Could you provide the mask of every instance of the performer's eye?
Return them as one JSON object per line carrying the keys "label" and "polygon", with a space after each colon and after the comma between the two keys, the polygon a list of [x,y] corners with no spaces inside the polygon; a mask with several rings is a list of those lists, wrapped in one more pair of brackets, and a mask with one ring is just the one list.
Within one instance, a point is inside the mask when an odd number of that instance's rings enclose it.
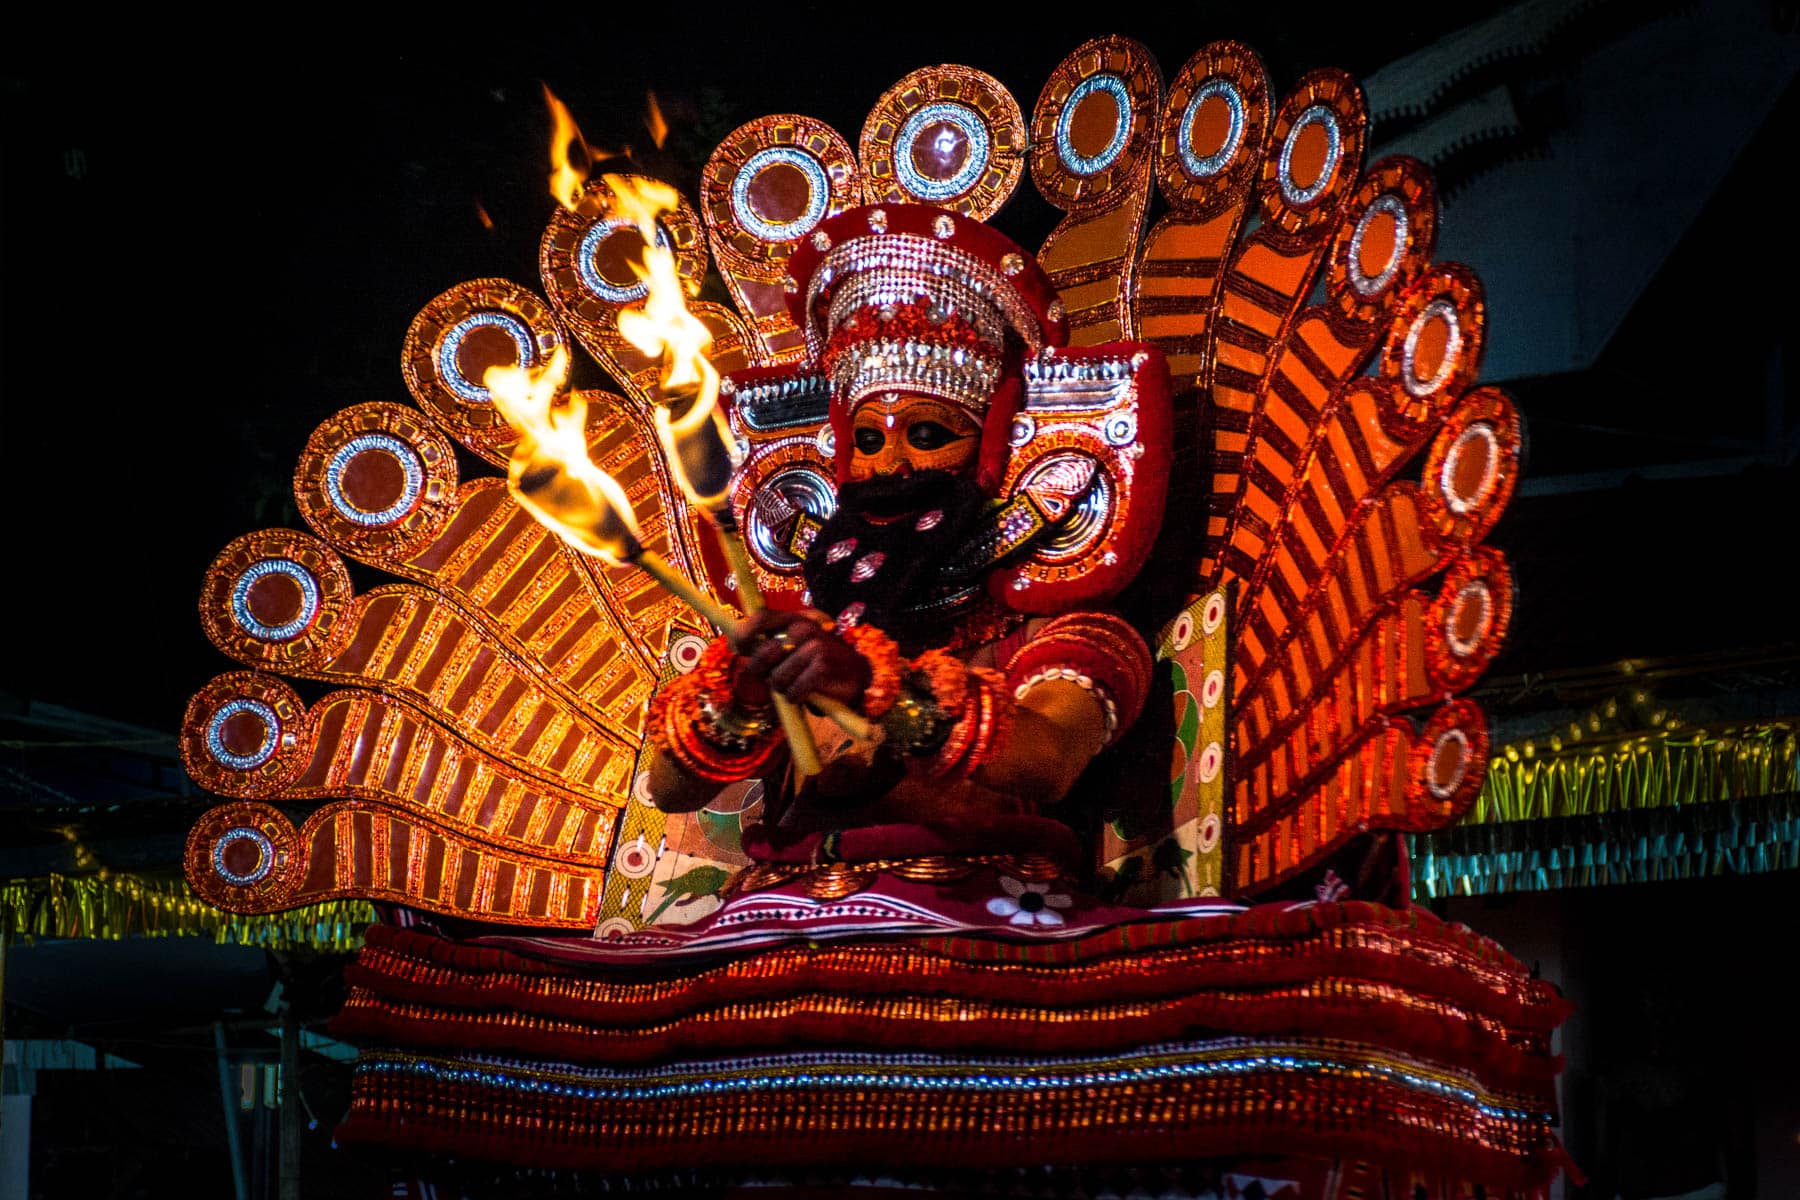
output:
{"label": "performer's eye", "polygon": [[866,426],[855,429],[854,436],[856,450],[865,455],[872,455],[878,453],[882,448],[885,442],[885,435],[880,429]]}
{"label": "performer's eye", "polygon": [[922,421],[908,426],[907,441],[913,448],[925,451],[936,450],[954,441],[961,440],[961,435],[934,421]]}

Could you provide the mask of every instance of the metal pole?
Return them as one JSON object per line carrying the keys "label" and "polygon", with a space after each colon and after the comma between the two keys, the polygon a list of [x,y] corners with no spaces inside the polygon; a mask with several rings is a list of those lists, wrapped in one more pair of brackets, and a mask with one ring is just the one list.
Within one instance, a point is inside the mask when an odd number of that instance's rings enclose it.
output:
{"label": "metal pole", "polygon": [[240,1135],[228,1060],[224,1028],[222,1022],[214,1021],[215,1048],[235,1200],[248,1200]]}
{"label": "metal pole", "polygon": [[[10,933],[4,928],[0,928],[0,1072],[4,1071],[4,1003],[6,954],[10,939]],[[4,1118],[0,1118],[1,1125]]]}
{"label": "metal pole", "polygon": [[294,1007],[290,1002],[281,1006],[282,1024],[281,1028],[279,1196],[281,1200],[300,1200],[301,1116],[299,1085],[299,1026]]}

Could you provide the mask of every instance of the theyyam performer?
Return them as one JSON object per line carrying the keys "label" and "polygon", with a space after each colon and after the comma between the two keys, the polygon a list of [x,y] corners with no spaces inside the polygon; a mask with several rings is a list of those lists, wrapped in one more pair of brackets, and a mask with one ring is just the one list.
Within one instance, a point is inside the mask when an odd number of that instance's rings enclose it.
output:
{"label": "theyyam performer", "polygon": [[[594,1169],[687,1188],[784,1181],[834,1195],[874,1172],[961,1194],[1129,1192],[1321,1197],[1537,1193],[1561,1170],[1551,1038],[1568,1005],[1496,944],[1410,905],[1404,835],[1453,823],[1476,801],[1488,754],[1482,710],[1466,696],[1508,634],[1512,576],[1486,536],[1512,495],[1522,428],[1508,397],[1477,382],[1486,310],[1475,273],[1431,258],[1438,211],[1425,167],[1399,155],[1365,165],[1362,92],[1342,71],[1311,71],[1280,98],[1247,46],[1209,43],[1167,80],[1145,46],[1114,36],[1086,42],[1056,67],[1029,115],[991,75],[955,65],[915,70],[879,98],[856,146],[817,120],[785,113],[748,122],[719,144],[690,204],[651,180],[563,180],[539,250],[542,295],[499,278],[459,283],[425,305],[402,342],[410,405],[363,403],[327,418],[302,453],[294,494],[311,531],[265,529],[232,541],[209,569],[200,610],[213,642],[250,668],[221,673],[189,705],[182,753],[195,780],[226,797],[191,830],[185,869],[204,900],[243,913],[349,898],[379,901],[333,1030],[361,1050],[339,1140],[545,1172]],[[1027,168],[1062,220],[1034,255],[989,225]],[[571,341],[614,377],[622,395],[568,387]],[[507,474],[460,479],[452,442]],[[345,557],[397,577],[359,594]],[[714,265],[737,311],[699,297]],[[308,702],[282,675],[331,685]]]}
{"label": "theyyam performer", "polygon": [[[827,391],[836,505],[823,522],[749,486],[743,524],[769,531],[802,565],[804,610],[765,610],[708,648],[699,669],[659,695],[648,732],[658,747],[650,791],[664,810],[694,809],[710,801],[724,782],[779,770],[783,765],[770,688],[798,702],[824,695],[851,704],[877,723],[877,737],[859,744],[825,720],[815,724],[830,757],[822,776],[790,785],[764,819],[783,828],[814,830],[922,821],[983,824],[997,818],[1034,815],[1063,798],[1095,754],[1115,741],[1137,716],[1149,684],[1151,658],[1140,633],[1103,607],[1140,568],[1161,518],[1169,446],[1148,446],[1135,432],[1168,427],[1167,367],[1158,351],[1135,343],[1099,346],[1075,359],[1068,392],[1092,388],[1094,364],[1111,364],[1113,412],[1132,422],[1133,438],[1111,450],[1111,477],[1130,497],[1114,498],[1093,460],[1073,451],[1047,460],[1027,476],[1008,469],[1017,449],[1031,442],[1024,366],[1067,341],[1061,301],[1034,259],[982,223],[924,206],[888,205],[851,210],[820,225],[791,263],[795,314],[810,352],[800,368],[752,371],[725,383],[741,422],[768,421],[759,410],[798,378]],[[1083,559],[1078,546],[1046,596],[1017,565],[1098,503],[1129,511]],[[1047,382],[1036,389],[1040,407],[1058,390]]]}

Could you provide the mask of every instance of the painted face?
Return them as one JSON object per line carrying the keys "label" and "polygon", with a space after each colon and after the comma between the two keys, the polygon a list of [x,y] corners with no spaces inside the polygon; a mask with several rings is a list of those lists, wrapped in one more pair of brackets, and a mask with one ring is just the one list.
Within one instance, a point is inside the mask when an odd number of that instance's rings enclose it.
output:
{"label": "painted face", "polygon": [[932,469],[961,474],[972,468],[978,456],[980,428],[973,418],[958,407],[938,399],[907,392],[891,392],[872,395],[859,404],[852,417],[854,445],[849,475],[852,481],[862,481],[881,476],[904,475]]}

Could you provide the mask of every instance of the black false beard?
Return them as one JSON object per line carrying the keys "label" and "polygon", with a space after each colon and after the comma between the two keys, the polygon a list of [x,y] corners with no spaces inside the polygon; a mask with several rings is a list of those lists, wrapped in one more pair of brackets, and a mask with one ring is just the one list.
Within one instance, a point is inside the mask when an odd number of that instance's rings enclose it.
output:
{"label": "black false beard", "polygon": [[902,644],[925,644],[940,640],[947,588],[941,573],[987,505],[987,499],[972,478],[935,469],[906,477],[888,476],[842,485],[835,512],[820,528],[807,553],[802,570],[815,607],[836,618],[874,625]]}

